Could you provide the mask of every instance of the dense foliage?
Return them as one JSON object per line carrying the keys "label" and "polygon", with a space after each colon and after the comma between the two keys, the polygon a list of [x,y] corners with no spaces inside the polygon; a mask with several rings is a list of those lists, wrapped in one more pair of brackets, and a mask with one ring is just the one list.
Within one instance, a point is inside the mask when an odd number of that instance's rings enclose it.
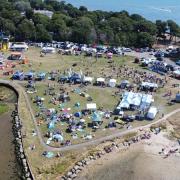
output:
{"label": "dense foliage", "polygon": [[[171,38],[180,34],[180,27],[176,23],[171,20],[165,22],[158,20],[155,24],[149,21],[137,14],[129,15],[127,11],[116,12],[94,11],[88,11],[86,7],[82,6],[78,9],[70,4],[66,4],[64,1],[44,0],[46,1],[38,0],[0,0],[0,31],[6,35],[10,35],[11,39],[17,41],[25,41],[48,42],[53,40],[60,41],[72,41],[82,43],[90,43],[115,45],[143,47],[146,46],[151,46],[155,41],[156,37],[164,38],[164,36],[167,31],[167,25],[169,26]],[[34,13],[33,9],[40,10],[48,10],[54,13],[51,18],[41,14]]]}

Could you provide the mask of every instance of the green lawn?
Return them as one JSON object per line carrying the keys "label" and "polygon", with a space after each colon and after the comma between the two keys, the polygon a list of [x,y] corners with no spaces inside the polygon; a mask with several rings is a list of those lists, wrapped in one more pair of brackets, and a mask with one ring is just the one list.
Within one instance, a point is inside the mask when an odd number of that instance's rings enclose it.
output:
{"label": "green lawn", "polygon": [[8,105],[4,104],[0,104],[0,115],[1,115],[6,112],[7,112],[9,108],[8,109]]}

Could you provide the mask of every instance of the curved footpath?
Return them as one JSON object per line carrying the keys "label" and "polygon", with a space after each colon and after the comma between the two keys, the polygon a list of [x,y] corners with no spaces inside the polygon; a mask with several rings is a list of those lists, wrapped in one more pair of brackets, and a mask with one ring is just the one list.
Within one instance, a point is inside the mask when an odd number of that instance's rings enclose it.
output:
{"label": "curved footpath", "polygon": [[[180,108],[176,110],[175,110],[170,113],[166,115],[162,118],[156,121],[144,126],[141,126],[127,130],[126,131],[117,133],[107,136],[97,139],[89,141],[84,143],[68,146],[58,148],[49,146],[45,143],[43,139],[40,131],[37,124],[36,119],[33,112],[29,99],[26,93],[22,87],[22,86],[17,83],[13,81],[4,80],[0,80],[0,84],[3,84],[11,87],[15,89],[19,95],[19,98],[21,97],[20,94],[24,96],[27,106],[28,109],[31,114],[32,119],[41,145],[43,146],[45,150],[50,151],[66,151],[78,149],[92,145],[95,145],[101,143],[105,141],[111,140],[118,137],[121,137],[127,134],[138,131],[140,129],[144,128],[148,128],[155,124],[159,123],[165,120],[178,112],[180,112]],[[18,109],[20,108],[22,107],[18,107]],[[19,99],[18,100],[19,103]],[[23,124],[23,121],[22,122]]]}

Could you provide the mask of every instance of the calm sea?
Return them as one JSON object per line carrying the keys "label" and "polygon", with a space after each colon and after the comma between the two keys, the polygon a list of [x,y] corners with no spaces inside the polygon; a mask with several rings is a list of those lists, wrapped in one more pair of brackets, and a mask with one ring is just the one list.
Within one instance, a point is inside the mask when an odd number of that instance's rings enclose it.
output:
{"label": "calm sea", "polygon": [[77,7],[81,6],[82,5],[86,6],[89,10],[97,10],[116,11],[126,10],[130,13],[136,13],[140,14],[146,18],[150,20],[154,21],[158,19],[165,20],[171,19],[175,21],[180,25],[180,0],[66,0],[67,3],[70,3]]}

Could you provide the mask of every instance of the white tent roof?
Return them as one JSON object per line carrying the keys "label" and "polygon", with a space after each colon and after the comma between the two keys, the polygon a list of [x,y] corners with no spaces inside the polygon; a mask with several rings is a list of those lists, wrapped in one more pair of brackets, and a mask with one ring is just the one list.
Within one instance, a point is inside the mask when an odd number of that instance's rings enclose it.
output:
{"label": "white tent roof", "polygon": [[116,83],[116,79],[110,79],[109,82],[112,83]]}
{"label": "white tent roof", "polygon": [[158,88],[158,85],[154,83],[144,82],[142,82],[141,86],[146,86],[154,88]]}
{"label": "white tent roof", "polygon": [[95,81],[100,82],[104,82],[105,80],[105,78],[97,78],[97,80]]}
{"label": "white tent roof", "polygon": [[151,106],[147,114],[147,118],[152,119],[154,119],[158,111],[156,107],[152,106],[152,108]]}
{"label": "white tent roof", "polygon": [[129,84],[129,81],[127,80],[122,80],[120,84]]}
{"label": "white tent roof", "polygon": [[153,95],[146,94],[136,93],[130,92],[126,92],[123,94],[123,98],[118,107],[121,108],[129,108],[130,105],[140,106],[144,107],[148,105],[149,106],[154,100],[152,96]]}
{"label": "white tent roof", "polygon": [[89,103],[87,104],[86,105],[86,109],[90,110],[94,110],[97,109],[96,103]]}
{"label": "white tent roof", "polygon": [[92,82],[93,81],[93,77],[84,77],[83,81],[86,82]]}
{"label": "white tent roof", "polygon": [[132,99],[131,100],[131,104],[135,105],[136,106],[140,106],[141,102],[142,94],[136,93],[134,93]]}

